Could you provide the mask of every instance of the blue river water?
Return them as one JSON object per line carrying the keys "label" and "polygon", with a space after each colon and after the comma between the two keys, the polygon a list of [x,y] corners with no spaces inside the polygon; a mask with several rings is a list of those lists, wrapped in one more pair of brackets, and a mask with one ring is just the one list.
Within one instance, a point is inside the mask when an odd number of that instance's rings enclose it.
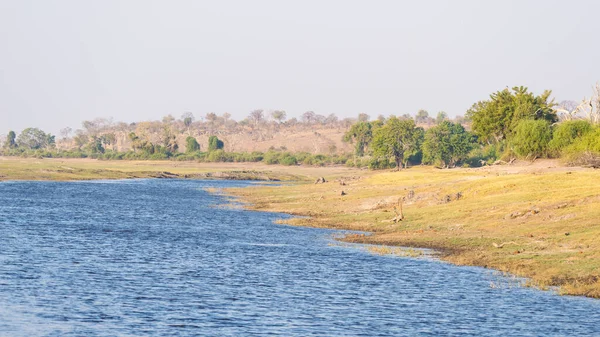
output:
{"label": "blue river water", "polygon": [[209,193],[204,189],[248,186],[248,182],[164,180],[132,180],[84,182],[0,182],[0,336],[403,336],[407,335],[564,336],[600,335],[600,301],[586,298],[562,297],[552,293],[512,285],[512,281],[483,268],[457,267],[433,259],[374,255],[359,247],[339,246],[333,241],[334,231],[278,225],[272,222],[287,215],[247,211],[240,208],[217,207],[227,202],[223,197]]}

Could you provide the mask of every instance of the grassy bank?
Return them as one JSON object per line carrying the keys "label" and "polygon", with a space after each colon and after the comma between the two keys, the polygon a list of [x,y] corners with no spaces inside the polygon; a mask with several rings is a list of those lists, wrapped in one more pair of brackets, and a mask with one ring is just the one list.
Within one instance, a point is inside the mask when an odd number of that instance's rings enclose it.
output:
{"label": "grassy bank", "polygon": [[267,165],[259,163],[206,163],[163,161],[102,161],[90,159],[41,159],[10,157],[0,157],[0,180],[54,180],[58,181],[75,180],[110,179],[153,178],[219,179],[290,181],[301,181],[310,180],[314,176],[321,174],[339,174],[349,170],[342,167],[337,168],[321,169],[314,167],[285,167],[277,165]]}
{"label": "grassy bank", "polygon": [[[372,236],[355,235],[347,237],[346,241],[366,243],[435,248],[443,252],[443,259],[457,264],[483,266],[530,278],[532,285],[542,287],[559,286],[562,294],[581,295],[600,298],[600,212],[600,170],[560,167],[550,160],[514,166],[498,166],[485,168],[441,170],[428,167],[416,167],[400,172],[353,172],[349,175],[342,172],[325,176],[330,181],[324,184],[309,183],[290,186],[268,186],[249,189],[233,189],[232,193],[252,203],[254,209],[288,213],[311,217],[290,219],[289,224],[368,231],[374,232]],[[406,197],[404,204],[404,221],[395,223],[390,220],[396,216],[393,209],[400,197]]]}

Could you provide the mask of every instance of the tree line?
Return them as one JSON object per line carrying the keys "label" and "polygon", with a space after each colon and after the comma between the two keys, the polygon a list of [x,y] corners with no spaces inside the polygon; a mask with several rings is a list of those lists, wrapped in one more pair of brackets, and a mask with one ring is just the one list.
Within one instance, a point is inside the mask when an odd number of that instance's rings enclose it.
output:
{"label": "tree line", "polygon": [[524,86],[501,90],[491,94],[489,99],[477,102],[468,110],[465,117],[471,122],[469,131],[461,124],[442,119],[436,121],[436,125],[426,130],[415,123],[415,119],[404,117],[393,117],[383,120],[357,122],[344,134],[344,140],[355,145],[355,162],[360,162],[363,167],[366,163],[372,168],[403,168],[411,164],[430,164],[445,168],[459,165],[468,166],[479,166],[503,161],[510,162],[517,158],[532,160],[539,158],[563,158],[570,164],[600,166],[600,85],[596,85],[592,98],[588,100],[584,99],[579,105],[568,102],[556,103],[550,99],[551,91],[547,90],[540,95],[533,94]]}
{"label": "tree line", "polygon": [[[264,161],[268,163],[302,164],[344,164],[351,166],[398,169],[417,164],[432,164],[440,167],[477,166],[520,158],[533,160],[537,158],[560,157],[573,164],[587,164],[600,162],[600,85],[596,85],[591,99],[584,99],[581,103],[569,102],[556,103],[550,99],[550,90],[536,96],[525,87],[508,88],[492,93],[487,100],[477,102],[462,116],[450,120],[445,112],[439,112],[434,119],[423,109],[412,116],[408,114],[387,117],[380,115],[375,119],[364,113],[353,119],[345,119],[342,124],[346,129],[343,140],[354,145],[354,154],[336,154],[332,151],[326,154],[289,153],[284,147],[263,152],[241,153],[223,151],[225,144],[218,136],[218,126],[230,120],[230,115],[209,113],[198,123],[192,113],[184,113],[179,120],[169,115],[160,122],[122,123],[116,125],[109,120],[101,119],[82,122],[83,129],[76,132],[71,141],[74,147],[65,150],[57,148],[55,136],[36,128],[27,128],[18,135],[13,131],[9,132],[2,146],[1,154],[43,157],[85,157],[103,159],[159,159],[217,161]],[[264,110],[252,110],[244,121],[235,122],[236,127],[259,128],[273,126],[293,125],[283,110],[272,110],[268,121]],[[320,123],[342,123],[335,115],[323,116],[308,110],[301,118],[303,124],[313,128]],[[129,150],[117,151],[118,141],[115,130],[128,131],[126,139],[130,146]],[[207,149],[201,149],[198,130],[203,130],[208,143]],[[61,130],[62,141],[67,140],[72,130]],[[186,134],[184,144],[178,144],[177,135]]]}

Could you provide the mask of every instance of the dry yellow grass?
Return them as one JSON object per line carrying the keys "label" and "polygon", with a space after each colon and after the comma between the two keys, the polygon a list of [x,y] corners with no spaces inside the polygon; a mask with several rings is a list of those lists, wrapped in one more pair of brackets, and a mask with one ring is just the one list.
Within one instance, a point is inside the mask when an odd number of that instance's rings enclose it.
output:
{"label": "dry yellow grass", "polygon": [[[368,231],[374,235],[349,235],[345,240],[352,242],[434,248],[443,252],[443,259],[457,264],[483,266],[530,278],[532,284],[540,287],[559,286],[561,293],[594,297],[600,297],[600,178],[600,172],[590,169],[555,167],[556,162],[542,161],[533,165],[507,166],[489,168],[440,170],[428,167],[416,167],[400,172],[364,172],[354,176],[332,175],[326,184],[305,184],[289,186],[270,186],[247,189],[235,189],[230,192],[252,203],[254,209],[289,213],[311,217],[290,219],[289,224]],[[405,221],[397,223],[390,221],[394,216],[393,208],[399,197],[408,197],[413,190],[415,195],[404,202]],[[335,179],[344,179],[345,185],[340,185]],[[458,191],[463,196],[456,200]],[[447,196],[451,197],[451,202],[446,202]]]}
{"label": "dry yellow grass", "polygon": [[87,159],[41,159],[10,157],[0,157],[0,181],[5,180],[76,180],[109,179],[148,178],[162,177],[203,179],[208,175],[213,178],[227,178],[265,180],[300,181],[308,179],[321,174],[337,174],[350,170],[342,167],[324,169],[316,167],[287,167],[276,165],[267,165],[260,163],[208,163],[165,161],[103,161]]}

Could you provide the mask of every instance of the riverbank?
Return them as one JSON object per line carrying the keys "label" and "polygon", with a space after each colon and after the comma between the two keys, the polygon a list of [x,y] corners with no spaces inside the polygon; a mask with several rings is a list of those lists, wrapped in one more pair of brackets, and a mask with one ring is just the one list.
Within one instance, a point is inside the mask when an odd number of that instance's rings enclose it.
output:
{"label": "riverbank", "polygon": [[[540,287],[560,286],[560,293],[600,298],[600,222],[600,170],[563,167],[555,161],[540,161],[482,168],[441,170],[429,167],[414,167],[401,171],[369,171],[338,167],[323,167],[286,166],[240,163],[219,163],[213,164],[166,161],[101,161],[85,159],[29,159],[0,157],[0,180],[78,180],[144,178],[232,179],[298,182],[293,184],[234,189],[227,191],[249,203],[252,209],[306,216],[287,220],[293,225],[355,230],[373,232],[370,236],[349,236],[344,239],[351,242],[433,248],[442,252],[442,259],[456,264],[482,266],[530,278],[533,285]],[[403,205],[404,221],[392,222],[399,198],[405,198]],[[316,177],[325,177],[326,183],[315,184]]]}
{"label": "riverbank", "polygon": [[[442,252],[442,259],[460,265],[483,266],[529,278],[531,285],[543,288],[560,286],[560,294],[579,295],[600,298],[600,222],[600,171],[591,169],[562,167],[555,161],[538,161],[534,163],[466,169],[441,170],[429,167],[415,167],[398,172],[361,172],[351,175],[341,173],[324,176],[328,182],[321,184],[307,183],[288,186],[265,186],[247,189],[231,189],[230,193],[250,203],[253,210],[280,212],[307,217],[289,219],[286,224],[343,229],[373,232],[370,236],[354,235],[344,238],[350,242],[433,248]],[[405,198],[403,205],[404,220],[396,223],[392,221],[399,198]]]}
{"label": "riverbank", "polygon": [[104,161],[89,159],[66,159],[52,158],[42,159],[11,157],[0,157],[0,181],[13,180],[52,180],[56,181],[79,180],[112,179],[157,178],[204,179],[245,180],[276,181],[307,181],[320,174],[338,174],[352,170],[342,167],[324,169],[316,167],[285,167],[277,165],[267,165],[259,163],[206,163],[167,161]]}

